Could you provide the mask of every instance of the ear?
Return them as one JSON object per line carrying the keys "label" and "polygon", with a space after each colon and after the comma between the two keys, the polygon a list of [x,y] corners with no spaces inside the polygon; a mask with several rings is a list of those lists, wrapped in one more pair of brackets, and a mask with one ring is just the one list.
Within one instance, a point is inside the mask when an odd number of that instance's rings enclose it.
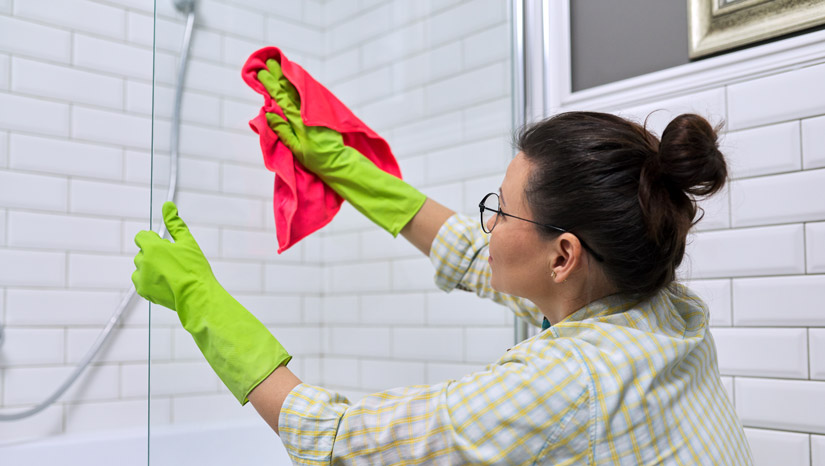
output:
{"label": "ear", "polygon": [[556,245],[551,262],[552,271],[556,271],[554,281],[557,283],[562,283],[567,280],[578,267],[583,259],[583,249],[579,240],[576,236],[570,233],[564,233],[555,240]]}

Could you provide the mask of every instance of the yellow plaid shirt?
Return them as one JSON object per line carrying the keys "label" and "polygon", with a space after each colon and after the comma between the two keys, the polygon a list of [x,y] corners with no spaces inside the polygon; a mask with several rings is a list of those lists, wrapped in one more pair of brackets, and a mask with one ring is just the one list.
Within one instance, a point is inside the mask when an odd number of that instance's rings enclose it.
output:
{"label": "yellow plaid shirt", "polygon": [[[704,303],[684,286],[672,285],[646,301],[615,295],[591,303],[545,331],[518,344],[480,372],[437,384],[390,389],[351,403],[343,396],[306,383],[293,389],[285,401],[279,419],[280,436],[293,462],[302,465],[353,464],[365,465],[560,464],[677,464],[752,464],[751,454],[740,422],[720,380],[714,343],[708,328],[708,312]],[[444,224],[432,245],[430,257],[436,269],[436,283],[442,290],[463,289],[505,305],[538,327],[544,318],[530,301],[494,292],[490,287],[487,240],[477,221],[457,213]]]}

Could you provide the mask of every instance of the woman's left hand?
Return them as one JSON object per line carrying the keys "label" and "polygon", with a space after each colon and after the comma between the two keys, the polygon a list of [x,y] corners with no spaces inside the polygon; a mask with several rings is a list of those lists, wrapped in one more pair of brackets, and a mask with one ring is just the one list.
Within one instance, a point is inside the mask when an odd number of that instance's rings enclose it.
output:
{"label": "woman's left hand", "polygon": [[131,277],[138,294],[148,300],[176,311],[184,298],[192,292],[205,286],[209,287],[219,285],[205,256],[186,225],[178,215],[177,208],[173,202],[165,202],[162,209],[165,224],[175,243],[160,237],[156,232],[143,230],[135,235],[135,242],[140,249],[134,259],[136,268]]}
{"label": "woman's left hand", "polygon": [[[174,203],[166,202],[163,206],[163,215],[165,224],[175,242],[171,242],[150,231],[140,231],[134,239],[140,249],[134,260],[137,269],[132,275],[132,280],[138,293],[149,301],[177,311],[184,329],[189,332],[211,366],[241,404],[246,403],[248,394],[277,368],[288,363],[291,357],[261,322],[250,313],[218,283],[207,260],[185,223],[179,217]],[[288,386],[286,393],[300,381],[293,377],[277,386]]]}

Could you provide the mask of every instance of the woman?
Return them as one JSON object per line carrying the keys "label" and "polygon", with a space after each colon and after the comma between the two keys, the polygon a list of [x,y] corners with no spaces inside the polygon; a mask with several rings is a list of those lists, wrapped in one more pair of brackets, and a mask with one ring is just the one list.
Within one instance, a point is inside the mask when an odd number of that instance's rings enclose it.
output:
{"label": "woman", "polygon": [[[661,141],[638,125],[609,114],[578,112],[561,114],[524,129],[518,137],[519,154],[510,162],[499,192],[487,195],[480,205],[482,223],[453,212],[398,179],[375,170],[329,129],[304,126],[300,118],[300,99],[274,64],[263,79],[287,117],[271,116],[270,125],[305,166],[382,227],[396,235],[397,230],[434,262],[438,287],[448,292],[456,287],[502,303],[545,331],[516,345],[483,370],[454,381],[396,389],[370,395],[353,404],[338,394],[302,382],[285,367],[291,357],[264,327],[218,285],[204,257],[171,203],[164,204],[164,218],[176,242],[163,241],[151,232],[139,232],[134,282],[141,295],[176,311],[214,369],[242,404],[248,400],[280,436],[295,464],[752,464],[744,432],[721,383],[705,304],[689,290],[674,282],[676,269],[684,257],[686,235],[698,215],[694,197],[718,192],[726,180],[726,163],[716,144],[716,131],[699,115],[680,115],[666,127]],[[405,208],[365,209],[364,198],[404,199]]]}

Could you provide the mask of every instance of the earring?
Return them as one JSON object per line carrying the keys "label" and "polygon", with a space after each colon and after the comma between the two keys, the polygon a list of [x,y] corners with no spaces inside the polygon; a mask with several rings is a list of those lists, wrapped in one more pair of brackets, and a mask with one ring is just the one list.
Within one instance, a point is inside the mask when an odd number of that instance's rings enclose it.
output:
{"label": "earring", "polygon": [[554,279],[556,278],[556,273],[554,269],[551,273],[551,278]]}

